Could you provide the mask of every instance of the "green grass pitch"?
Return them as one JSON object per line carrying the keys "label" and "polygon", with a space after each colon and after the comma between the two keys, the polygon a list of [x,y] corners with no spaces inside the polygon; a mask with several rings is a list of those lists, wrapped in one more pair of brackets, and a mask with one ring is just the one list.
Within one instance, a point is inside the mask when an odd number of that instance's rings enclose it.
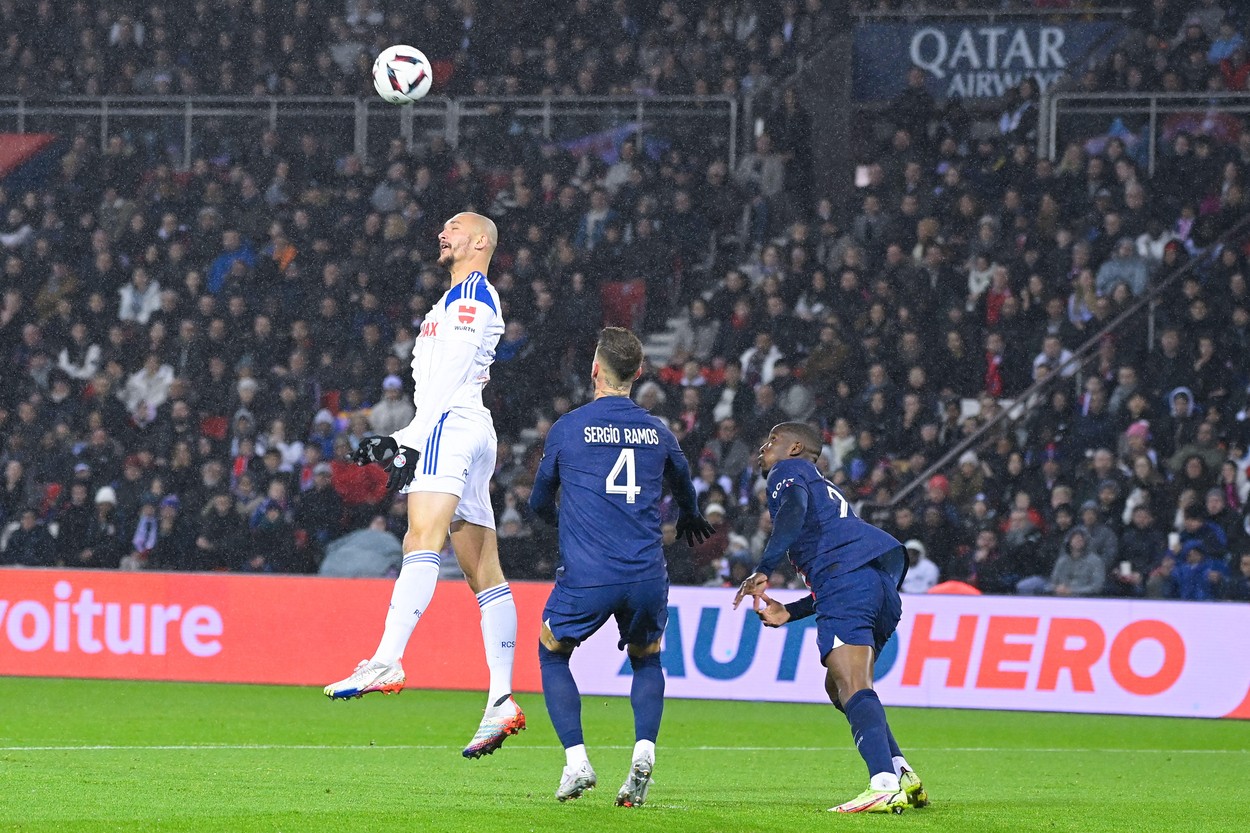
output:
{"label": "green grass pitch", "polygon": [[674,700],[667,703],[650,803],[633,811],[612,806],[632,750],[632,724],[627,700],[588,696],[583,703],[587,740],[601,787],[563,806],[551,797],[564,760],[538,695],[521,696],[531,727],[491,757],[469,762],[459,754],[479,720],[483,696],[477,693],[411,691],[332,704],[317,689],[303,688],[0,678],[0,830],[37,831],[509,831],[726,831],[796,831],[894,828],[915,831],[1134,831],[1243,832],[1250,828],[1250,724],[1236,722],[892,708],[890,721],[933,798],[932,807],[895,816],[836,817],[823,810],[858,793],[867,778],[840,714],[821,706]]}

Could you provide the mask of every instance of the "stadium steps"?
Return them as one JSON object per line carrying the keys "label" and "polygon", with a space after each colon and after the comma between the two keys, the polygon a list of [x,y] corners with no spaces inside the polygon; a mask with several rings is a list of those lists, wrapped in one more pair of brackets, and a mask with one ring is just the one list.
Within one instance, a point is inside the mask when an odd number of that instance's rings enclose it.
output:
{"label": "stadium steps", "polygon": [[666,329],[647,335],[643,341],[643,350],[646,357],[653,365],[661,366],[667,363],[672,354],[676,337],[675,328],[684,320],[684,316],[675,316],[669,318],[666,323]]}

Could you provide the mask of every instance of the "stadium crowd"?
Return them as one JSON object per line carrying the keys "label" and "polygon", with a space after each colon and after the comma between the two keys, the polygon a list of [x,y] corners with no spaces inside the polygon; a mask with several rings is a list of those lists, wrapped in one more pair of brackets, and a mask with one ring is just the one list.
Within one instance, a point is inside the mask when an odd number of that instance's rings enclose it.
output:
{"label": "stadium crowd", "polygon": [[[408,358],[421,315],[444,291],[433,242],[445,216],[475,207],[498,220],[502,240],[492,273],[508,323],[486,391],[501,441],[494,490],[505,568],[511,578],[551,577],[555,532],[527,514],[528,489],[550,422],[585,400],[593,335],[604,322],[657,333],[680,311],[670,359],[646,367],[635,398],[671,423],[690,459],[704,512],[718,533],[691,552],[664,526],[674,582],[737,583],[753,566],[769,532],[754,449],[775,422],[812,419],[829,438],[821,465],[868,518],[909,544],[909,591],[958,580],[985,592],[1250,600],[1250,298],[1247,235],[1215,242],[1245,216],[1250,127],[1233,140],[1177,133],[1152,176],[1122,138],[1070,144],[1056,161],[1035,158],[1036,91],[1028,80],[1005,101],[996,131],[978,131],[956,102],[934,102],[919,79],[886,111],[891,138],[864,163],[864,182],[848,205],[811,192],[810,117],[793,91],[781,94],[753,148],[732,167],[697,144],[676,142],[651,156],[627,142],[611,164],[523,137],[479,136],[453,149],[437,138],[369,162],[328,150],[320,137],[263,131],[183,172],[144,158],[125,134],[100,151],[87,136],[67,137],[54,176],[31,190],[0,191],[0,355],[7,364],[0,396],[2,563],[143,569],[316,571],[330,543],[362,526],[402,534],[404,506],[386,494],[384,474],[346,461],[362,435],[395,431],[414,413]],[[8,39],[0,68],[6,91],[33,89],[57,72],[31,71],[81,44],[98,56],[97,92],[122,92],[167,60],[169,90],[213,93],[228,75],[241,91],[359,93],[357,61],[405,11],[398,4],[298,2],[278,51],[236,48],[263,28],[248,23],[267,3],[197,2],[185,18],[136,3],[0,3]],[[789,71],[805,37],[818,38],[831,2],[718,4],[659,3],[636,19],[633,4],[579,2],[542,52],[482,47],[500,18],[478,17],[469,4],[422,4],[420,14],[462,15],[456,41],[425,46],[461,78],[530,78],[553,59],[564,91],[631,89],[639,76],[661,92],[743,90]],[[1156,13],[1145,3],[1128,47],[1097,73],[1099,88],[1114,89],[1119,67],[1169,66],[1201,90],[1244,50],[1192,67],[1190,16]],[[1101,339],[1089,361],[1068,363],[1074,351],[1162,278],[1192,260],[1191,272],[1147,310]],[[1010,415],[911,498],[891,507],[898,490],[1005,408]],[[1228,2],[1189,3],[1210,47],[1246,30]],[[706,74],[674,60],[673,42],[701,44]],[[779,38],[784,62],[765,60]],[[45,40],[44,15],[61,31]],[[288,71],[308,59],[318,70]]]}

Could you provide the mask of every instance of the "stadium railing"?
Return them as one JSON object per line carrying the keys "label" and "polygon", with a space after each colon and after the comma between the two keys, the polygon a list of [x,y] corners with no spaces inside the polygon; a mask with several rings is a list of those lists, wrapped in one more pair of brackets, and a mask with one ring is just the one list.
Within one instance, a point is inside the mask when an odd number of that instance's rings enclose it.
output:
{"label": "stadium railing", "polygon": [[[1070,368],[1082,369],[1087,361],[1095,356],[1102,340],[1107,336],[1119,330],[1146,309],[1152,310],[1159,298],[1178,284],[1187,275],[1214,260],[1224,245],[1250,232],[1250,215],[1246,215],[1222,234],[1202,252],[1158,281],[1153,282],[1149,291],[1138,298],[1105,326],[1087,339],[1049,376],[1035,382],[1012,401],[1007,401],[999,412],[958,443],[917,477],[906,484],[893,495],[888,505],[894,507],[904,502],[911,494],[931,477],[948,469],[965,451],[977,449],[980,443],[1006,420],[1019,418],[1027,408],[1036,403],[1042,403],[1056,381],[1064,378],[1064,372]],[[1153,343],[1153,327],[1146,327],[1144,346],[1148,349]]]}
{"label": "stadium railing", "polygon": [[1188,93],[1127,93],[1123,92],[1089,93],[1051,90],[1043,98],[1040,105],[1038,154],[1054,159],[1069,142],[1100,143],[1115,137],[1124,141],[1130,156],[1144,164],[1150,174],[1154,173],[1160,154],[1160,146],[1165,145],[1180,131],[1213,135],[1218,141],[1223,134],[1234,137],[1241,131],[1236,118],[1250,113],[1250,92]]}
{"label": "stadium railing", "polygon": [[1126,18],[1133,13],[1133,8],[1127,5],[1087,6],[1063,8],[1009,7],[997,9],[953,9],[936,6],[922,6],[917,9],[869,9],[851,13],[856,22],[891,21],[915,21],[923,19],[972,18],[989,23],[1010,19],[1029,18],[1059,19],[1068,18],[1094,19],[1118,17]]}
{"label": "stadium railing", "polygon": [[125,134],[150,161],[159,160],[186,169],[198,155],[213,156],[252,144],[257,133],[266,127],[297,134],[310,131],[337,153],[354,153],[363,159],[384,155],[392,139],[401,138],[410,149],[418,139],[442,134],[454,148],[467,139],[486,140],[502,118],[505,134],[600,150],[630,138],[642,149],[660,150],[681,140],[720,150],[732,166],[737,154],[738,102],[733,96],[654,96],[427,97],[410,106],[396,107],[379,100],[350,97],[171,97],[149,96],[28,98],[0,96],[0,132],[97,136],[102,150],[113,135]]}

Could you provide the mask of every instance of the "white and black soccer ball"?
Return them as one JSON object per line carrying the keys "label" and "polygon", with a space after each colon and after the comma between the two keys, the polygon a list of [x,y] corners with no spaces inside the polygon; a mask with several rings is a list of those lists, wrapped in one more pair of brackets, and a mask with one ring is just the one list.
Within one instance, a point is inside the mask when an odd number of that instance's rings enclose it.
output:
{"label": "white and black soccer ball", "polygon": [[381,98],[392,104],[409,104],[422,98],[429,92],[433,79],[433,70],[429,61],[421,51],[409,45],[394,45],[380,52],[373,65],[372,74],[374,85]]}

